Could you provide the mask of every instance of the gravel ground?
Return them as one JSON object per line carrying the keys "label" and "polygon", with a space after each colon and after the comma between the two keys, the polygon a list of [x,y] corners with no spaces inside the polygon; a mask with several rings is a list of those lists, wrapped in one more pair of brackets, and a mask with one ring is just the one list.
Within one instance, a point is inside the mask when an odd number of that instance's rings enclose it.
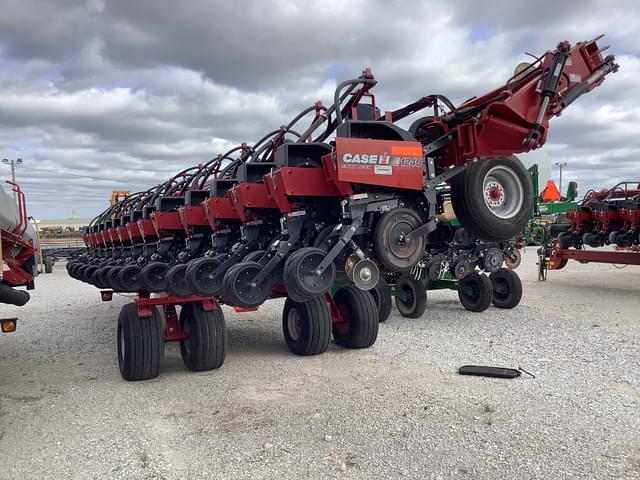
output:
{"label": "gravel ground", "polygon": [[[116,361],[115,329],[118,310],[129,299],[117,296],[112,303],[101,303],[97,291],[68,277],[63,265],[57,265],[53,274],[41,276],[31,302],[22,310],[0,305],[0,316],[20,315],[18,333],[0,336],[0,479],[78,478],[166,479],[191,478],[339,478],[529,479],[640,478],[640,269],[570,263],[566,270],[550,273],[547,283],[537,283],[534,249],[529,250],[519,271],[526,288],[522,304],[509,312],[492,308],[481,314],[465,312],[452,291],[430,292],[428,313],[418,321],[401,318],[397,313],[381,326],[377,343],[370,350],[350,351],[332,345],[326,354],[303,359],[288,353],[280,328],[281,301],[270,302],[255,313],[236,314],[225,308],[229,340],[226,363],[220,371],[190,373],[183,367],[176,344],[168,346],[164,370],[156,380],[128,383],[120,379]],[[457,367],[470,363],[524,368],[537,376],[506,380],[458,376]]]}

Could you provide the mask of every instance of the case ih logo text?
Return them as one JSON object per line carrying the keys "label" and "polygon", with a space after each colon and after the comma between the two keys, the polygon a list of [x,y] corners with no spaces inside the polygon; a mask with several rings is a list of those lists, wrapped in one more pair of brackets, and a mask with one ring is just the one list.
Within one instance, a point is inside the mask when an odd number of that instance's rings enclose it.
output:
{"label": "case ih logo text", "polygon": [[345,163],[360,163],[365,164],[386,165],[390,165],[390,155],[382,154],[360,154],[344,153],[341,160]]}

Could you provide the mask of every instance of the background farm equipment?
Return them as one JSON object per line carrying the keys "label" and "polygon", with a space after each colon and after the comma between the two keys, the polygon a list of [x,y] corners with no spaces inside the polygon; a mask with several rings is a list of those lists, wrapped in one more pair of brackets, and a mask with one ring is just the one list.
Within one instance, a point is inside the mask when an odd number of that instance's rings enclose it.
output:
{"label": "background farm equipment", "polygon": [[[0,188],[0,263],[2,267],[0,274],[0,302],[17,306],[24,306],[30,298],[29,293],[23,290],[18,290],[17,287],[24,287],[31,291],[34,287],[34,279],[37,274],[37,257],[38,246],[34,228],[29,222],[27,217],[24,193],[16,183],[6,182],[11,185],[17,201],[17,203]],[[0,319],[0,323],[3,332],[13,332],[16,327],[16,317],[6,319]]]}
{"label": "background farm equipment", "polygon": [[575,209],[568,211],[567,216],[569,223],[552,225],[549,230],[553,233],[548,241],[539,251],[539,279],[545,281],[547,270],[558,270],[564,268],[570,259],[576,260],[582,263],[607,263],[623,265],[640,265],[640,182],[621,182],[612,188],[598,191],[589,191]]}
{"label": "background farm equipment", "polygon": [[[366,348],[376,342],[382,299],[396,293],[398,308],[409,316],[416,315],[427,288],[457,288],[464,307],[478,312],[492,303],[507,308],[517,305],[519,281],[500,267],[512,248],[508,241],[527,226],[534,205],[530,176],[515,155],[544,145],[550,120],[583,94],[598,86],[617,67],[612,56],[603,58],[595,40],[571,47],[566,41],[511,77],[504,86],[456,106],[443,95],[429,95],[396,110],[381,113],[371,91],[377,82],[368,68],[360,77],[338,84],[331,107],[317,102],[252,145],[242,144],[202,165],[185,169],[161,185],[128,196],[97,216],[85,233],[87,253],[68,263],[69,275],[108,290],[139,293],[140,299],[122,312],[119,327],[120,368],[126,379],[142,379],[157,375],[154,358],[132,367],[133,358],[139,359],[139,336],[155,353],[161,340],[182,339],[185,362],[189,368],[188,352],[205,350],[225,335],[220,303],[243,309],[256,308],[270,298],[287,297],[283,314],[283,333],[291,351],[304,355],[323,353],[331,338],[347,348]],[[220,315],[207,336],[193,333],[209,321],[202,310]],[[154,305],[161,305],[168,321],[163,335],[159,335]],[[416,119],[407,130],[396,123],[426,108],[432,114]],[[443,219],[448,202],[462,228]],[[183,305],[178,323],[174,306]]]}

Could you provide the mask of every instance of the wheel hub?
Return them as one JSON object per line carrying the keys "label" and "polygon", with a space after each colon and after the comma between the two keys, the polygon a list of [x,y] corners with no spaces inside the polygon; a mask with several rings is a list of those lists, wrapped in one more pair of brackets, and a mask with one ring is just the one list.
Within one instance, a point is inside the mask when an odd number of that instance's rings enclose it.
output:
{"label": "wheel hub", "polygon": [[511,168],[505,165],[497,165],[490,169],[484,177],[482,185],[483,198],[486,205],[496,217],[503,219],[510,219],[518,215],[522,209],[524,201],[524,197],[523,186],[516,172]]}

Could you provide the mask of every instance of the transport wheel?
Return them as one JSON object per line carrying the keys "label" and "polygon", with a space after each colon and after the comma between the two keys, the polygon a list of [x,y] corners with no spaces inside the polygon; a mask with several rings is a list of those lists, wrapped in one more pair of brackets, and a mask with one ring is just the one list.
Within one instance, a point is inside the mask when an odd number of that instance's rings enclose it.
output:
{"label": "transport wheel", "polygon": [[52,273],[54,264],[54,259],[51,257],[45,257],[44,260],[44,265],[45,273],[47,274]]}
{"label": "transport wheel", "polygon": [[465,309],[474,312],[481,312],[485,310],[491,305],[493,298],[493,288],[490,280],[487,276],[474,271],[464,279],[460,281],[461,287],[458,291],[459,299]]}
{"label": "transport wheel", "polygon": [[266,250],[256,250],[249,253],[243,258],[243,262],[257,262],[266,254]]}
{"label": "transport wheel", "polygon": [[283,308],[282,326],[285,340],[290,351],[298,355],[315,355],[325,352],[328,348],[331,337],[331,318],[326,301],[322,298],[315,298],[302,302],[295,301],[288,297]]}
{"label": "transport wheel", "polygon": [[426,239],[423,235],[407,238],[408,234],[423,224],[417,212],[408,208],[401,207],[389,211],[383,214],[376,224],[373,239],[375,252],[379,261],[392,271],[397,272],[405,272],[411,269],[422,258],[426,245]]}
{"label": "transport wheel", "polygon": [[301,294],[309,298],[313,298],[321,296],[328,291],[335,280],[335,265],[332,263],[319,275],[315,273],[316,269],[326,256],[326,252],[320,248],[306,247],[297,251],[295,256],[292,257],[289,263],[288,275],[285,279],[286,285],[293,285],[295,290]]}
{"label": "transport wheel", "polygon": [[486,159],[473,162],[461,173],[455,176],[451,182],[452,205],[457,217],[464,227],[483,240],[492,241],[502,241],[507,240],[524,231],[530,219],[533,206],[533,196],[531,182],[527,171],[517,157],[511,156],[506,158],[491,160]]}
{"label": "transport wheel", "polygon": [[389,318],[392,308],[392,297],[390,289],[384,278],[380,277],[375,287],[369,291],[377,305],[379,322],[384,322]]}
{"label": "transport wheel", "polygon": [[106,276],[107,283],[112,290],[117,291],[122,291],[123,288],[118,281],[118,275],[122,268],[121,266],[115,266],[110,269]]}
{"label": "transport wheel", "polygon": [[130,381],[150,379],[158,376],[164,355],[164,343],[162,322],[159,312],[156,307],[152,307],[152,317],[138,317],[136,303],[129,303],[122,308],[118,320],[117,334],[118,350],[118,362],[120,371],[124,379]]}
{"label": "transport wheel", "polygon": [[396,284],[396,288],[399,292],[395,298],[396,307],[401,315],[406,318],[419,318],[423,316],[427,307],[427,293],[423,284],[419,281],[411,277],[401,277]]}
{"label": "transport wheel", "polygon": [[166,291],[166,283],[165,278],[168,268],[167,264],[160,262],[152,262],[141,269],[140,276],[143,286],[147,291],[155,293]]}
{"label": "transport wheel", "polygon": [[493,305],[500,308],[512,309],[520,303],[522,296],[522,283],[517,273],[512,270],[506,268],[502,268],[491,274],[489,278],[492,284],[493,292]]}
{"label": "transport wheel", "polygon": [[379,319],[377,307],[372,295],[367,291],[360,290],[353,286],[345,286],[337,291],[333,299],[342,318],[347,321],[333,324],[333,336],[336,343],[348,348],[367,348],[373,345],[377,338],[379,327]]}
{"label": "transport wheel", "polygon": [[223,275],[213,276],[214,271],[220,266],[220,262],[214,258],[204,257],[192,261],[187,264],[186,277],[187,283],[193,293],[200,296],[211,296],[217,294],[222,290],[222,285]]}
{"label": "transport wheel", "polygon": [[136,292],[142,289],[143,287],[142,281],[140,276],[141,270],[140,266],[136,265],[129,265],[122,267],[118,273],[117,279],[118,283],[122,286],[122,290],[126,292]]}
{"label": "transport wheel", "polygon": [[225,275],[224,280],[224,291],[234,305],[246,308],[250,308],[258,306],[265,302],[270,292],[271,288],[269,276],[257,284],[252,281],[264,267],[259,262],[242,262],[229,269]]}
{"label": "transport wheel", "polygon": [[165,277],[167,292],[172,295],[183,298],[191,296],[192,294],[191,290],[186,279],[187,264],[179,264],[173,266],[168,269]]}
{"label": "transport wheel", "polygon": [[180,314],[181,327],[187,338],[180,342],[181,356],[186,367],[193,371],[205,371],[220,368],[225,360],[227,340],[224,315],[218,303],[213,311],[205,311],[200,302],[188,302],[182,308]]}

